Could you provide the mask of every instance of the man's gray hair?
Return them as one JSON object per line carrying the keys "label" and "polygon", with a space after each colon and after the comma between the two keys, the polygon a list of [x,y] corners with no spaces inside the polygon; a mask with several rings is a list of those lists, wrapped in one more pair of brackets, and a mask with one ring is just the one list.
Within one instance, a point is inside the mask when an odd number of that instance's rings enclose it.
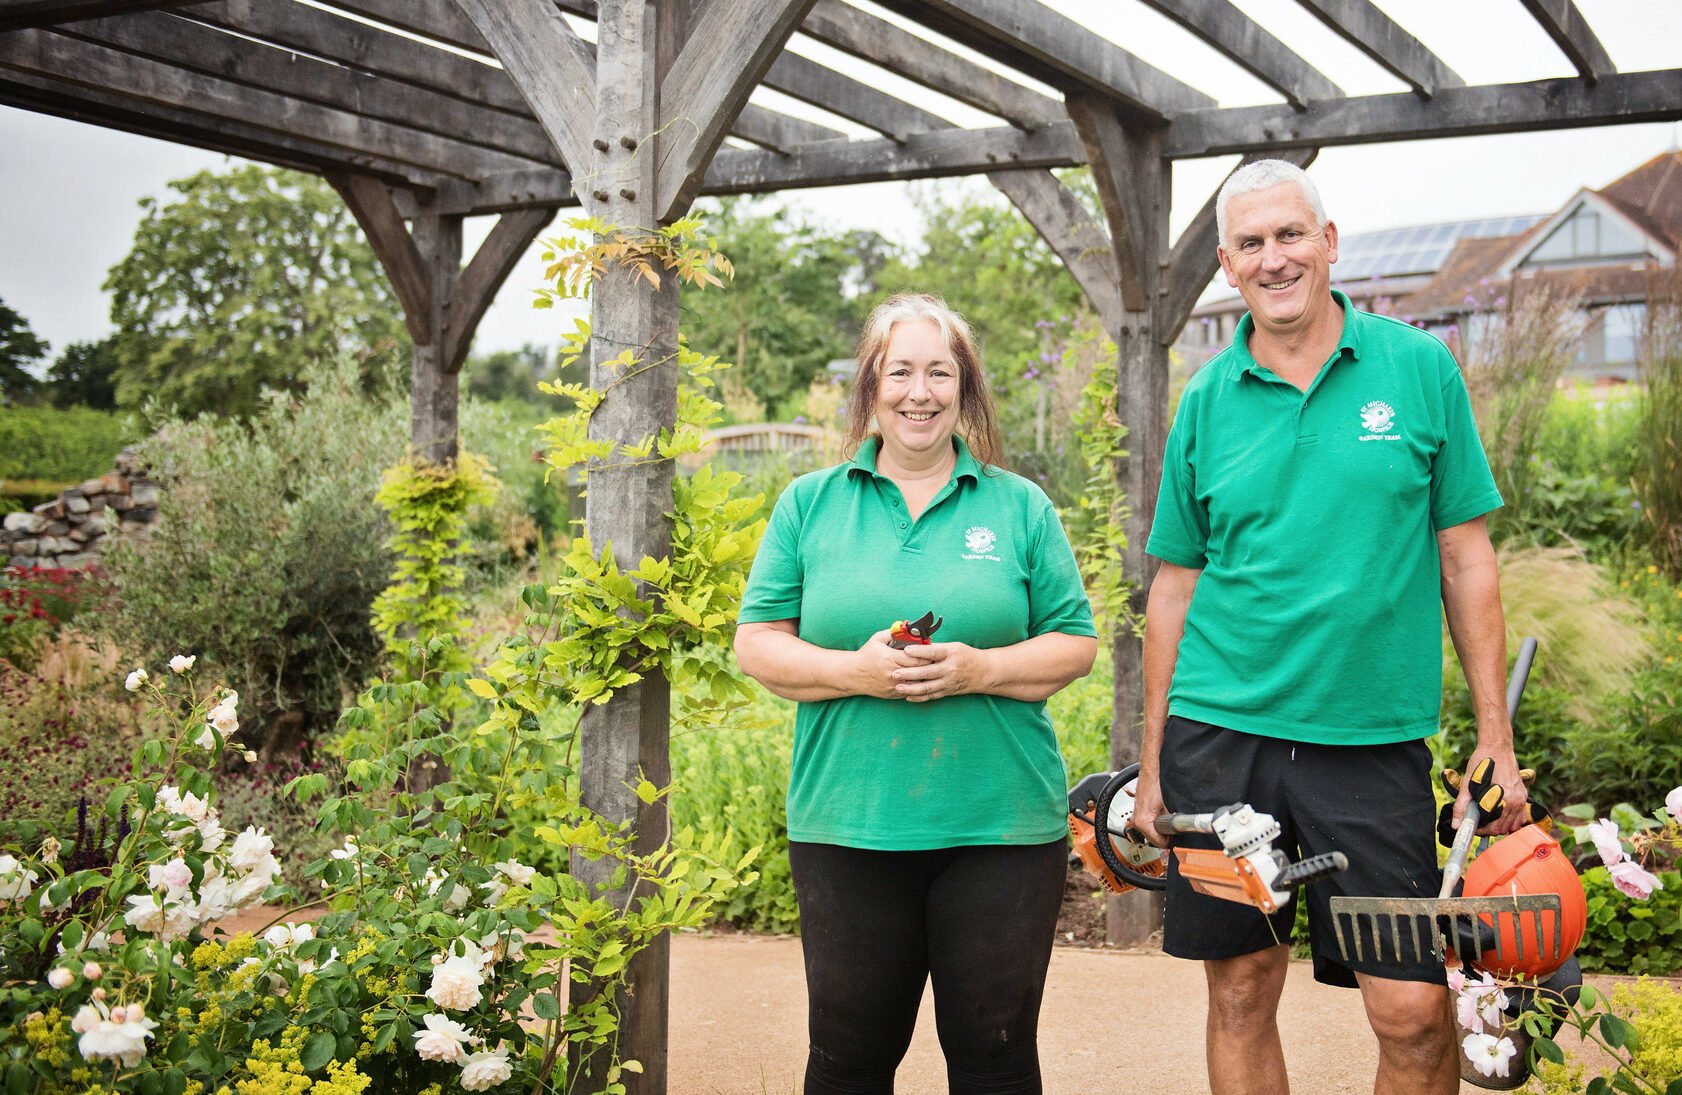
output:
{"label": "man's gray hair", "polygon": [[1264,159],[1242,165],[1228,177],[1218,193],[1216,204],[1217,229],[1220,245],[1226,245],[1227,205],[1234,195],[1268,189],[1283,183],[1295,183],[1312,209],[1319,226],[1324,227],[1328,219],[1318,190],[1311,178],[1303,169],[1288,161],[1273,159]]}

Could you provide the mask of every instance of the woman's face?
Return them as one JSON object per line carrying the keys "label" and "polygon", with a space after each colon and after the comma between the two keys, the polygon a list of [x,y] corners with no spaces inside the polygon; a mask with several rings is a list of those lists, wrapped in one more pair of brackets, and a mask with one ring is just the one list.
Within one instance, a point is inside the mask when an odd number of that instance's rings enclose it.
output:
{"label": "woman's face", "polygon": [[942,330],[934,320],[909,320],[894,325],[879,372],[875,409],[878,427],[890,456],[917,457],[943,452],[949,446],[959,418],[959,373]]}

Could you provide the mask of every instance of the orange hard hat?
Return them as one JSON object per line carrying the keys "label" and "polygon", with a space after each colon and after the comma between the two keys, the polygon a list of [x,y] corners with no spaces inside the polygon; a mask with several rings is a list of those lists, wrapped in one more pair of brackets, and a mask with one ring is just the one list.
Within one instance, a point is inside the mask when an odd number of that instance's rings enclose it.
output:
{"label": "orange hard hat", "polygon": [[1474,965],[1493,974],[1542,981],[1559,969],[1578,947],[1586,926],[1586,900],[1580,877],[1557,841],[1533,823],[1499,840],[1474,859],[1465,871],[1463,897],[1558,894],[1561,906],[1560,919],[1534,912],[1507,912],[1495,917],[1481,916],[1484,925],[1501,939],[1500,951],[1491,948],[1474,961]]}

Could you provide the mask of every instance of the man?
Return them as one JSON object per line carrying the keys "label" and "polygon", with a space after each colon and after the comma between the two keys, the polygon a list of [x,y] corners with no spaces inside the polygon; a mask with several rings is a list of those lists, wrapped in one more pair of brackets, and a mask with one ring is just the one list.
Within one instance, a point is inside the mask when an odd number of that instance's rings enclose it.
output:
{"label": "man", "polygon": [[[1499,834],[1519,827],[1524,801],[1504,700],[1505,639],[1496,568],[1483,515],[1500,505],[1457,366],[1441,342],[1406,324],[1355,310],[1329,283],[1338,237],[1309,176],[1290,163],[1262,160],[1235,171],[1217,197],[1220,266],[1249,308],[1231,345],[1190,380],[1167,443],[1161,492],[1148,550],[1162,562],[1149,594],[1144,645],[1144,743],[1135,816],[1211,809],[1240,800],[1277,817],[1293,857],[1343,850],[1350,869],[1307,888],[1316,980],[1359,988],[1380,1049],[1376,1093],[1457,1092],[1457,1043],[1441,964],[1341,961],[1328,910],[1331,895],[1434,896],[1440,886],[1427,737],[1436,733],[1441,700],[1440,613],[1443,609],[1478,712],[1478,745],[1466,768],[1489,755],[1506,795],[1505,811],[1485,831]],[[1207,1059],[1214,1095],[1275,1095],[1289,1090],[1276,1020],[1286,970],[1292,906],[1267,919],[1252,908],[1194,893],[1170,864],[1164,947],[1171,955],[1204,960],[1209,994]]]}

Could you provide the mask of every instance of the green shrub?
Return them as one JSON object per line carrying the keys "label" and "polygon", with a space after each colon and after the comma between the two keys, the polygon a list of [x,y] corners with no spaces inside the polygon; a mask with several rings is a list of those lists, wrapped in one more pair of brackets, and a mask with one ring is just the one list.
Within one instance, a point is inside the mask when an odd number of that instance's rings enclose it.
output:
{"label": "green shrub", "polygon": [[1576,954],[1584,971],[1669,976],[1682,970],[1682,872],[1671,870],[1657,872],[1664,888],[1655,890],[1646,901],[1632,901],[1616,889],[1605,867],[1596,866],[1581,875],[1587,901],[1587,928]]}
{"label": "green shrub", "polygon": [[50,480],[61,484],[78,482],[111,472],[117,452],[140,436],[139,424],[134,415],[76,407],[61,409],[46,407],[0,407],[0,480]]}
{"label": "green shrub", "polygon": [[571,516],[565,475],[548,475],[537,428],[547,415],[546,409],[528,402],[465,400],[461,412],[462,448],[485,458],[503,487],[494,501],[474,510],[467,529],[468,563],[472,574],[494,582],[509,565],[524,564],[558,534],[567,532]]}
{"label": "green shrub", "polygon": [[[273,394],[250,423],[167,420],[141,450],[161,486],[160,522],[147,541],[122,541],[106,553],[106,565],[121,604],[109,625],[119,644],[137,660],[156,664],[187,649],[222,670],[241,696],[249,743],[263,742],[268,753],[333,724],[345,700],[370,678],[381,647],[369,624],[369,608],[390,573],[387,520],[373,501],[382,471],[402,456],[407,426],[401,401],[390,394],[364,395],[358,368],[349,361],[317,369],[304,395]],[[284,733],[267,740],[284,713]]]}
{"label": "green shrub", "polygon": [[1640,502],[1653,559],[1674,580],[1682,581],[1682,275],[1674,275],[1663,293],[1650,294],[1648,327],[1640,365],[1641,378],[1645,386],[1637,435],[1634,486]]}

